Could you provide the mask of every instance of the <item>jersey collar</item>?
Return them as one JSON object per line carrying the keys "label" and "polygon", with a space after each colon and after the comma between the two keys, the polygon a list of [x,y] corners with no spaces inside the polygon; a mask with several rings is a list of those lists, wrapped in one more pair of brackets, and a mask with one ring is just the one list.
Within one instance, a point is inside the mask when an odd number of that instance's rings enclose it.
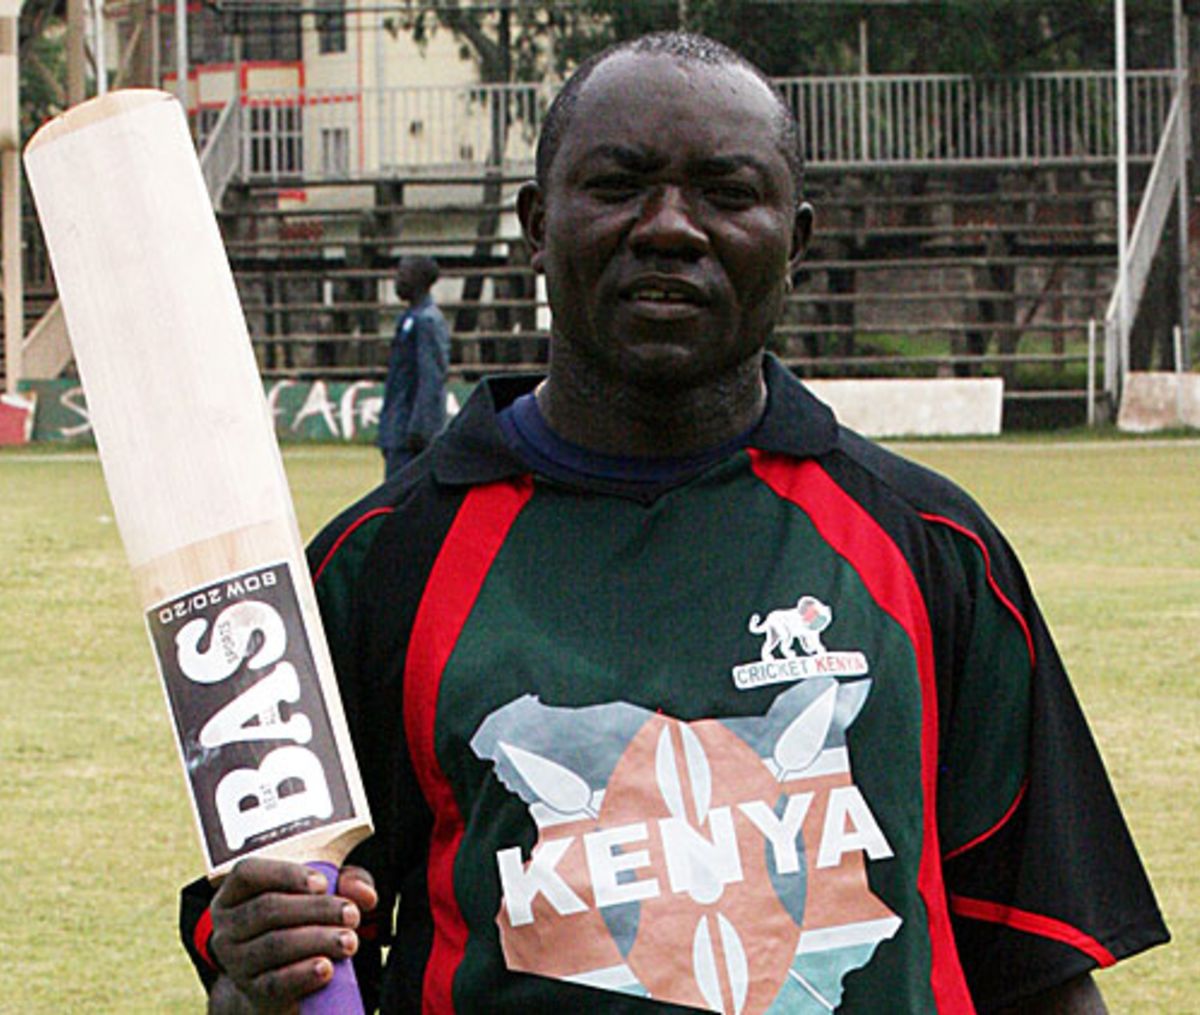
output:
{"label": "jersey collar", "polygon": [[[439,482],[454,485],[473,485],[499,481],[529,473],[528,466],[507,447],[496,417],[499,410],[535,387],[542,377],[536,375],[486,378],[478,385],[440,439],[431,447],[433,472]],[[764,359],[764,375],[768,392],[766,411],[749,444],[755,448],[801,458],[814,457],[832,450],[838,439],[838,425],[830,408],[820,401],[770,353]]]}

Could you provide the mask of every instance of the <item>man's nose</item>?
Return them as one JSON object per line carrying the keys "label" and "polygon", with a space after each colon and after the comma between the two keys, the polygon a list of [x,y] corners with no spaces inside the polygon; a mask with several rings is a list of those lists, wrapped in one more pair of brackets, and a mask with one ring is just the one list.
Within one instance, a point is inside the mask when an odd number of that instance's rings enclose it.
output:
{"label": "man's nose", "polygon": [[670,253],[687,256],[698,256],[708,250],[708,236],[697,220],[685,193],[678,186],[664,186],[654,190],[647,196],[629,236],[630,243],[634,248],[656,253]]}

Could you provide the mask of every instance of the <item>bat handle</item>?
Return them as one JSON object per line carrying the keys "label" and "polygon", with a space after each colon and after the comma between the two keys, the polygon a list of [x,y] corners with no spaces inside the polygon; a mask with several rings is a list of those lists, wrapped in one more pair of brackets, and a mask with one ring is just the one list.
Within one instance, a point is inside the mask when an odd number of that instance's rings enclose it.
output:
{"label": "bat handle", "polygon": [[[334,963],[334,974],[332,980],[321,990],[304,998],[300,1006],[301,1015],[363,1015],[364,1010],[351,959],[344,959]],[[333,894],[336,888],[339,872],[335,865],[321,861],[313,861],[306,865],[325,876],[328,883],[327,894]]]}

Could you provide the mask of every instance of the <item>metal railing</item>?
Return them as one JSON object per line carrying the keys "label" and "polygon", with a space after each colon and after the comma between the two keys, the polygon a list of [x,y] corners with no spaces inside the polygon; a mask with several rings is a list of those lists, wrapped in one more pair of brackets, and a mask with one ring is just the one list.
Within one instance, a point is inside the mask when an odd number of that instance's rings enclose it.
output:
{"label": "metal railing", "polygon": [[[908,75],[785,79],[777,82],[798,121],[810,165],[835,167],[1012,164],[1034,165],[1108,162],[1116,157],[1116,81],[1113,72],[1083,71],[980,78],[961,75]],[[1128,75],[1130,156],[1144,160],[1153,156],[1176,86],[1174,71],[1138,71]]]}
{"label": "metal railing", "polygon": [[[1104,317],[1106,356],[1105,388],[1110,392],[1121,392],[1130,364],[1130,336],[1162,236],[1177,196],[1181,176],[1184,171],[1187,139],[1183,95],[1180,91],[1171,105],[1151,171],[1145,187],[1128,244],[1126,273],[1123,278],[1119,275]],[[1125,314],[1121,313],[1122,288],[1127,285]]]}
{"label": "metal railing", "polygon": [[219,207],[225,189],[241,168],[241,121],[237,99],[232,99],[223,108],[215,124],[204,140],[199,159],[207,190],[214,207]]}
{"label": "metal railing", "polygon": [[[775,83],[798,118],[809,165],[828,168],[1083,164],[1111,162],[1116,157],[1115,74],[1104,70],[983,78],[958,75],[900,75],[778,79]],[[309,180],[365,178],[398,173],[472,171],[499,165],[517,173],[531,168],[537,135],[553,92],[542,84],[400,87],[359,91],[310,91],[259,92],[243,97],[241,175],[246,179],[303,178]],[[1150,161],[1160,138],[1177,85],[1174,70],[1142,70],[1128,74],[1129,152],[1132,159]]]}
{"label": "metal railing", "polygon": [[470,172],[495,165],[519,171],[532,167],[536,138],[550,97],[540,85],[516,84],[510,85],[442,86],[366,89],[360,92],[321,91],[257,93],[243,100],[242,178],[250,180],[303,178],[311,181],[373,177],[415,172]]}

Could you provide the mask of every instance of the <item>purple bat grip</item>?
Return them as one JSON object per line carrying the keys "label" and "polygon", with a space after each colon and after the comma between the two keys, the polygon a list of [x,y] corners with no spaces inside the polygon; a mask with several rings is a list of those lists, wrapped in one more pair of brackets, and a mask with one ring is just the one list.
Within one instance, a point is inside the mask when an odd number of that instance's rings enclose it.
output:
{"label": "purple bat grip", "polygon": [[[347,959],[335,962],[333,979],[321,990],[304,998],[300,1007],[301,1015],[364,1015],[364,1010],[352,963]],[[327,894],[334,894],[339,872],[337,866],[325,862],[316,861],[307,863],[308,867],[324,875],[328,883]]]}

